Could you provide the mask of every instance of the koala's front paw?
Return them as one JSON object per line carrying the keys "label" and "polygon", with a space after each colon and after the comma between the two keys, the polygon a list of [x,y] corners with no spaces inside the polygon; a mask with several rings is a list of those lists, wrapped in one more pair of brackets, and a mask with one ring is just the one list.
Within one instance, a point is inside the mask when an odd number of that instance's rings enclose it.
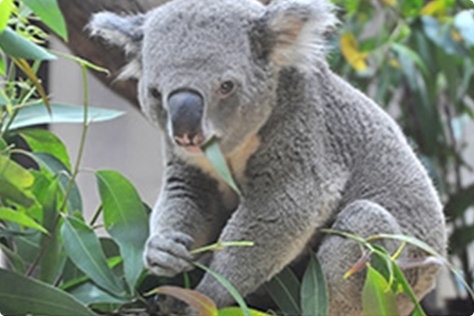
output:
{"label": "koala's front paw", "polygon": [[193,238],[183,233],[177,232],[168,232],[151,236],[147,241],[144,254],[144,262],[146,267],[153,273],[160,276],[172,277],[179,273],[192,270],[194,266],[189,262],[193,259],[188,249],[189,249],[193,242]]}

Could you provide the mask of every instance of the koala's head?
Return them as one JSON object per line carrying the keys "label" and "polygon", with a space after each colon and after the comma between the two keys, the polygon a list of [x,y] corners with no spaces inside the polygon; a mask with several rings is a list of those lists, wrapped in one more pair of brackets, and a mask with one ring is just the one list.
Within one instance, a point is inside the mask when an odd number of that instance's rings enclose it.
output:
{"label": "koala's head", "polygon": [[300,66],[309,67],[313,58],[324,58],[324,35],[336,22],[330,0],[274,0],[267,6],[255,0],[174,0],[148,13],[132,16],[121,16],[108,12],[96,13],[90,24],[91,34],[100,36],[112,43],[122,46],[132,60],[122,73],[122,77],[136,77],[139,81],[139,98],[142,108],[149,117],[166,129],[172,141],[189,152],[194,152],[211,137],[217,137],[224,153],[230,153],[250,135],[255,133],[266,121],[276,100],[276,90],[279,72],[283,67]]}

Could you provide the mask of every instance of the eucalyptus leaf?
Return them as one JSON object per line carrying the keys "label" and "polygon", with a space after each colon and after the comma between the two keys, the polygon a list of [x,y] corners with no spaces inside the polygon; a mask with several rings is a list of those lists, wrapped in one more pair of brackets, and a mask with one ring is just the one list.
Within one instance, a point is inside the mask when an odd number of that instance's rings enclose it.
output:
{"label": "eucalyptus leaf", "polygon": [[22,276],[11,271],[0,269],[0,300],[1,312],[5,315],[38,315],[61,316],[71,315],[92,316],[96,315],[70,295],[47,284]]}
{"label": "eucalyptus leaf", "polygon": [[[49,173],[52,177],[59,177],[59,181],[63,194],[65,194],[68,188],[71,177],[71,171],[56,157],[46,153],[34,153],[33,156],[42,169]],[[77,184],[74,182],[71,187],[68,198],[66,204],[70,213],[77,211],[82,211],[82,199]]]}
{"label": "eucalyptus leaf", "polygon": [[57,0],[40,0],[42,1],[34,0],[22,0],[33,12],[36,15],[40,18],[42,22],[50,28],[64,40],[67,41],[67,30],[65,22],[62,14],[58,6]]}
{"label": "eucalyptus leaf", "polygon": [[367,275],[362,294],[362,298],[363,314],[369,316],[395,316],[399,314],[396,296],[391,289],[390,286],[383,276],[376,270],[369,265],[367,267]]}
{"label": "eucalyptus leaf", "polygon": [[125,299],[121,299],[111,295],[105,291],[101,289],[94,284],[90,282],[85,282],[75,287],[68,292],[82,303],[86,305],[99,304],[115,304],[122,305],[129,301]]}
{"label": "eucalyptus leaf", "polygon": [[314,253],[312,253],[311,258],[303,278],[301,288],[301,303],[302,315],[327,316],[329,309],[329,303],[328,290],[322,268]]}
{"label": "eucalyptus leaf", "polygon": [[103,212],[105,228],[119,246],[121,254],[124,260],[124,270],[126,279],[130,289],[134,289],[137,281],[143,269],[142,256],[143,249],[148,235],[148,218],[141,199],[136,190],[130,182],[120,174],[114,171],[97,171],[96,175],[99,191],[103,207]]}
{"label": "eucalyptus leaf", "polygon": [[232,296],[242,310],[244,316],[251,316],[250,310],[244,300],[240,294],[231,283],[222,276],[216,272],[205,266],[197,262],[194,262],[194,265],[203,270],[214,277],[220,283],[221,283]]}
{"label": "eucalyptus leaf", "polygon": [[0,33],[3,31],[7,24],[11,13],[13,9],[13,0],[4,0],[0,1]]}
{"label": "eucalyptus leaf", "polygon": [[4,221],[14,222],[24,227],[27,227],[35,229],[44,233],[47,233],[47,230],[27,215],[14,210],[8,208],[0,207],[0,220],[6,220]]}
{"label": "eucalyptus leaf", "polygon": [[[80,106],[67,105],[55,103],[51,103],[51,115],[42,103],[25,107],[20,109],[10,128],[12,130],[36,125],[58,123],[83,123],[84,119],[84,108]],[[89,107],[87,116],[91,122],[100,122],[114,119],[124,114],[123,112],[108,109]]]}
{"label": "eucalyptus leaf", "polygon": [[28,129],[24,130],[20,130],[19,134],[26,142],[30,148],[33,152],[42,153],[47,153],[55,157],[62,162],[62,163],[69,170],[71,169],[71,165],[70,160],[66,147],[58,137],[54,134],[47,130],[41,129]]}
{"label": "eucalyptus leaf", "polygon": [[25,272],[25,264],[23,258],[16,252],[12,250],[6,246],[4,244],[0,243],[0,250],[4,256],[8,263],[8,268],[19,274],[24,274]]}
{"label": "eucalyptus leaf", "polygon": [[301,300],[300,293],[301,286],[299,281],[291,269],[287,267],[275,276],[268,282],[264,286],[271,298],[280,309],[284,315],[290,316],[297,315],[302,315],[300,304]]}
{"label": "eucalyptus leaf", "polygon": [[34,184],[34,178],[28,171],[6,156],[0,156],[0,197],[8,199],[26,207],[32,206],[35,200],[29,189]]}
{"label": "eucalyptus leaf", "polygon": [[240,195],[240,192],[234,180],[224,157],[222,153],[217,140],[213,138],[203,146],[203,150],[207,159],[219,175],[234,191]]}
{"label": "eucalyptus leaf", "polygon": [[34,43],[23,37],[17,33],[7,26],[0,35],[0,49],[4,51],[7,55],[18,58],[30,59],[43,60],[53,60],[57,58],[40,46]]}
{"label": "eucalyptus leaf", "polygon": [[93,230],[86,224],[82,221],[73,217],[66,217],[61,228],[61,235],[64,247],[68,256],[81,271],[91,278],[98,286],[117,297],[125,297],[125,293],[121,284],[121,281],[117,278],[109,267],[99,241]]}

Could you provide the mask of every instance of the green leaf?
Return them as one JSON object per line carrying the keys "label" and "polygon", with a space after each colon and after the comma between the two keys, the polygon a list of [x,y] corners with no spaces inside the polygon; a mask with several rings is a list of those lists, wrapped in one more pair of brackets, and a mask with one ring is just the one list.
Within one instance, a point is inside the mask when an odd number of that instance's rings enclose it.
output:
{"label": "green leaf", "polygon": [[299,303],[301,302],[300,295],[300,290],[301,286],[299,281],[291,269],[287,267],[281,272],[264,285],[265,288],[268,293],[277,306],[279,307],[284,315],[292,316],[293,315],[302,315]]}
{"label": "green leaf", "polygon": [[22,130],[19,134],[26,142],[33,152],[42,153],[47,153],[55,157],[62,162],[63,165],[67,167],[69,171],[71,168],[70,160],[65,146],[59,138],[48,130],[40,129],[28,129],[26,130]]}
{"label": "green leaf", "polygon": [[410,58],[418,67],[426,76],[428,74],[428,70],[425,64],[418,53],[413,50],[407,46],[396,43],[392,43],[391,45],[392,49],[398,53],[398,54],[402,54]]}
{"label": "green leaf", "polygon": [[226,279],[222,276],[216,272],[201,264],[197,262],[194,262],[193,264],[207,273],[211,275],[225,287],[229,293],[230,293],[241,309],[244,315],[245,316],[251,316],[249,308],[240,294],[232,284]]}
{"label": "green leaf", "polygon": [[388,283],[380,273],[369,265],[367,265],[367,275],[362,294],[362,298],[363,314],[369,316],[394,316],[399,314],[396,298],[396,296],[392,291]]}
{"label": "green leaf", "polygon": [[10,249],[4,245],[5,244],[0,243],[0,250],[3,254],[8,263],[8,268],[19,274],[24,274],[25,272],[25,264],[23,258],[16,252]]}
{"label": "green leaf", "polygon": [[[5,58],[2,53],[1,55],[0,53],[0,75],[4,76],[6,73],[6,67]],[[4,104],[4,99],[1,95],[0,98],[0,105]]]}
{"label": "green leaf", "polygon": [[43,255],[39,264],[40,269],[39,278],[42,281],[49,283],[53,283],[61,271],[65,263],[66,257],[63,250],[62,245],[59,240],[59,220],[60,213],[58,199],[60,191],[59,179],[55,178],[48,186],[41,204],[43,205],[43,226],[51,233],[48,235],[42,235],[40,241],[40,246],[43,251]]}
{"label": "green leaf", "polygon": [[0,269],[0,298],[1,312],[6,315],[40,315],[61,316],[72,315],[91,316],[96,315],[70,295],[51,286],[6,270]]}
{"label": "green leaf", "polygon": [[321,266],[314,253],[313,253],[303,278],[301,289],[301,303],[302,315],[327,316],[329,309],[329,303],[328,292],[323,272]]}
{"label": "green leaf", "polygon": [[7,26],[0,35],[0,49],[4,51],[7,55],[18,58],[32,59],[43,60],[53,60],[57,58],[48,52],[43,48],[23,37],[17,33]]}
{"label": "green leaf", "polygon": [[7,157],[5,156],[0,156],[0,197],[8,199],[26,207],[30,207],[35,201],[29,189],[33,184],[34,178],[28,171]]}
{"label": "green leaf", "polygon": [[393,270],[396,282],[399,283],[402,289],[403,293],[407,294],[411,299],[415,306],[415,308],[412,314],[412,316],[426,316],[426,315],[414,293],[412,288],[405,277],[403,273],[396,263],[394,262],[393,261],[392,270]]}
{"label": "green leaf", "polygon": [[[34,153],[32,156],[39,165],[43,169],[47,172],[54,177],[59,177],[60,185],[63,194],[65,194],[68,187],[71,177],[71,173],[69,169],[58,159],[50,154],[44,153]],[[77,184],[73,183],[71,190],[68,197],[67,204],[70,213],[73,213],[75,211],[82,211],[82,199]]]}
{"label": "green leaf", "polygon": [[162,286],[150,292],[154,294],[159,294],[168,295],[180,300],[186,303],[197,311],[198,315],[203,316],[217,316],[217,309],[215,303],[206,296],[194,290],[185,289],[173,286]]}
{"label": "green leaf", "polygon": [[443,49],[447,54],[460,56],[465,57],[469,56],[467,49],[454,40],[451,34],[451,29],[445,25],[441,24],[438,20],[430,16],[424,16],[421,18],[423,26],[423,29],[428,38],[432,41],[439,47]]}
{"label": "green leaf", "polygon": [[388,239],[401,241],[415,246],[426,252],[431,255],[438,258],[443,258],[443,256],[441,255],[434,249],[430,246],[424,242],[414,237],[409,236],[405,235],[389,234],[380,234],[372,236],[366,239],[367,242],[371,242],[382,239]]}
{"label": "green leaf", "polygon": [[234,191],[240,195],[240,192],[236,184],[228,167],[225,159],[221,151],[217,140],[213,138],[203,146],[203,150],[208,160],[213,167],[219,175]]}
{"label": "green leaf", "polygon": [[117,278],[109,267],[99,241],[93,230],[83,222],[73,217],[66,217],[61,228],[61,235],[64,247],[68,256],[80,270],[90,277],[97,285],[106,290],[115,296],[120,297],[124,297],[125,293]]}
{"label": "green leaf", "polygon": [[67,30],[65,22],[62,14],[59,8],[56,0],[40,0],[42,1],[34,0],[22,0],[41,20],[45,24],[61,37],[63,39],[67,42]]}
{"label": "green leaf", "polygon": [[5,208],[0,208],[0,220],[3,220],[16,223],[21,225],[22,226],[31,228],[35,229],[44,233],[47,233],[47,230],[27,215],[11,209]]}
{"label": "green leaf", "polygon": [[149,234],[148,229],[148,217],[142,202],[136,190],[133,186],[127,179],[117,172],[113,171],[97,171],[96,175],[99,191],[103,207],[104,224],[106,229],[119,246],[121,254],[124,259],[124,270],[126,279],[130,289],[134,289],[137,281],[143,269],[142,254],[144,246]]}
{"label": "green leaf", "polygon": [[4,30],[8,22],[11,13],[13,9],[13,0],[1,0],[0,3],[0,33]]}
{"label": "green leaf", "polygon": [[78,285],[68,292],[73,296],[79,301],[85,305],[100,304],[115,304],[122,305],[129,300],[122,299],[115,297],[104,291],[91,282],[86,282]]}
{"label": "green leaf", "polygon": [[[12,130],[36,125],[58,123],[83,123],[84,117],[84,109],[82,106],[62,105],[64,104],[51,103],[51,114],[49,114],[43,104],[39,104],[26,107],[20,109],[10,128]],[[114,119],[124,114],[119,111],[100,108],[89,107],[87,116],[91,122],[100,122]],[[9,120],[8,114],[6,120]]]}
{"label": "green leaf", "polygon": [[[244,312],[239,308],[237,307],[228,307],[230,308],[225,308],[218,311],[218,316],[244,316]],[[271,315],[260,311],[249,309],[250,315],[251,316],[269,316]]]}

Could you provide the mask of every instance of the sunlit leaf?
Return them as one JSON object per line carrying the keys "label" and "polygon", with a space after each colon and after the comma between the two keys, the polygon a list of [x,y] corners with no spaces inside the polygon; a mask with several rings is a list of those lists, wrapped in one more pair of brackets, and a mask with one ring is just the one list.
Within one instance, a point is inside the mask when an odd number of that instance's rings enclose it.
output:
{"label": "sunlit leaf", "polygon": [[228,167],[225,159],[221,151],[218,143],[216,139],[212,139],[203,146],[203,150],[206,156],[206,157],[219,175],[234,191],[240,195],[240,192],[236,184]]}
{"label": "sunlit leaf", "polygon": [[63,39],[67,42],[67,30],[65,22],[62,14],[58,6],[57,0],[40,0],[42,1],[34,0],[23,0],[24,3],[32,10],[34,14],[38,16],[44,24],[45,24],[61,37]]}
{"label": "sunlit leaf", "polygon": [[0,269],[0,300],[1,312],[5,315],[41,315],[60,316],[71,315],[94,316],[95,314],[68,294],[49,285],[17,274],[11,271]]}
{"label": "sunlit leaf", "polygon": [[327,316],[329,309],[329,302],[328,291],[324,275],[320,264],[317,260],[316,255],[312,253],[310,261],[303,277],[301,288],[301,305],[302,315]]}
{"label": "sunlit leaf", "polygon": [[34,178],[28,171],[6,156],[0,156],[0,197],[6,198],[11,200],[26,207],[33,205],[34,199],[29,189],[34,183]]}
{"label": "sunlit leaf", "polygon": [[341,51],[343,55],[347,61],[352,67],[358,71],[363,71],[367,70],[368,66],[366,62],[366,58],[370,55],[366,52],[360,52],[357,41],[352,33],[346,32],[341,36],[340,43]]}
{"label": "sunlit leaf", "polygon": [[142,254],[145,243],[148,236],[148,217],[144,208],[143,203],[136,190],[130,182],[120,174],[114,171],[97,171],[96,175],[99,191],[102,202],[105,228],[119,246],[124,262],[125,277],[130,288],[133,289],[143,269]]}
{"label": "sunlit leaf", "polygon": [[1,0],[0,3],[0,33],[3,31],[7,24],[11,13],[13,8],[13,0]]}
{"label": "sunlit leaf", "polygon": [[425,5],[421,11],[421,15],[443,15],[446,13],[446,9],[447,1],[445,0],[433,0],[435,1],[431,1]]}
{"label": "sunlit leaf", "polygon": [[24,227],[27,227],[35,229],[42,232],[47,233],[46,229],[36,222],[30,217],[27,215],[11,209],[5,208],[0,208],[0,220],[3,220],[16,223]]}
{"label": "sunlit leaf", "polygon": [[216,306],[214,302],[206,296],[197,291],[193,290],[186,289],[173,286],[162,286],[152,291],[150,294],[157,294],[168,295],[180,300],[186,303],[197,311],[199,316],[217,316],[218,314]]}
{"label": "sunlit leaf", "polygon": [[55,157],[59,160],[70,170],[71,166],[69,157],[67,151],[66,147],[58,137],[54,134],[47,130],[41,129],[29,129],[25,130],[22,130],[19,134],[26,142],[33,152],[43,153],[47,153]]}
{"label": "sunlit leaf", "polygon": [[362,294],[362,298],[363,314],[367,316],[394,316],[399,314],[396,296],[392,291],[388,283],[382,275],[368,264],[367,269],[367,275]]}

